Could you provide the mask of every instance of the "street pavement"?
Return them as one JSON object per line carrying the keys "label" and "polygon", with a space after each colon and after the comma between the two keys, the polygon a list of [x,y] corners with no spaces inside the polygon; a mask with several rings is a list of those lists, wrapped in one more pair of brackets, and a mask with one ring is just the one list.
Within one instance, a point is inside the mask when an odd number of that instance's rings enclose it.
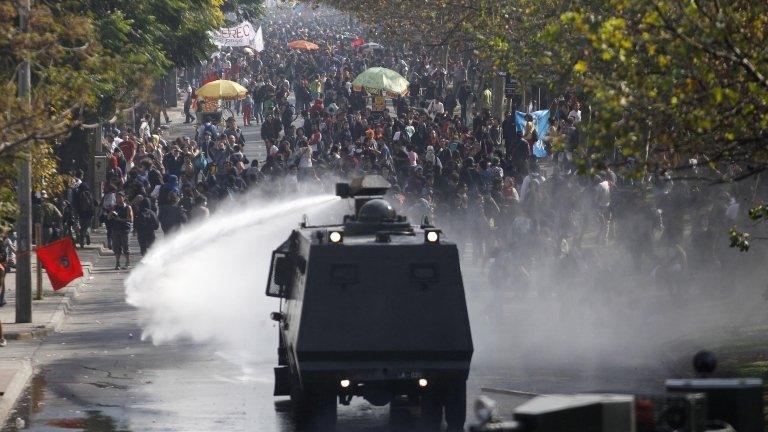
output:
{"label": "street pavement", "polygon": [[[113,256],[95,257],[92,283],[83,286],[70,314],[60,332],[48,337],[33,356],[37,371],[26,394],[4,430],[16,430],[16,419],[21,417],[29,430],[45,431],[60,428],[72,428],[93,431],[138,431],[161,430],[187,431],[232,430],[289,431],[294,430],[288,411],[287,399],[272,397],[272,361],[260,361],[246,366],[229,360],[229,353],[219,351],[216,347],[180,342],[159,346],[140,340],[140,312],[126,303],[123,282],[129,272],[112,270]],[[373,408],[360,401],[340,410],[340,430],[359,431],[387,431],[388,412],[386,408]],[[501,384],[497,381],[480,376],[473,377],[471,395],[476,396],[481,385]]]}
{"label": "street pavement", "polygon": [[[294,431],[287,398],[273,398],[272,360],[262,359],[244,364],[216,347],[179,341],[159,346],[141,340],[140,312],[126,303],[123,282],[129,272],[112,270],[114,258],[108,255],[95,257],[92,283],[83,286],[61,331],[46,338],[34,355],[36,373],[25,396],[3,431],[16,431],[16,418],[23,419],[28,431],[79,429],[90,431]],[[483,392],[480,388],[491,388],[545,391],[592,390],[594,376],[582,376],[536,368],[515,369],[513,364],[503,365],[485,363],[481,357],[474,365],[469,384],[469,402],[484,393],[501,401],[501,412],[508,414],[512,407],[529,398],[524,395],[517,396]],[[389,431],[388,408],[372,407],[357,398],[350,407],[339,407],[339,431]],[[621,380],[609,374],[609,380],[615,384]]]}

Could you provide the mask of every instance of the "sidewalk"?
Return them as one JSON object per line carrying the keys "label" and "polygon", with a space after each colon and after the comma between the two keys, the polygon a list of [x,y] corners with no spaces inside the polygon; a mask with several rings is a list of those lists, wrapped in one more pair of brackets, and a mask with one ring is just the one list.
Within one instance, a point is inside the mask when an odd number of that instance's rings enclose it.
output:
{"label": "sidewalk", "polygon": [[43,285],[43,300],[34,300],[37,291],[36,278],[36,256],[32,256],[32,288],[33,292],[32,315],[32,323],[15,324],[16,272],[6,275],[6,305],[0,309],[0,319],[3,325],[4,336],[8,346],[0,348],[0,425],[4,424],[34,371],[33,356],[41,342],[40,339],[58,330],[63,324],[72,306],[72,301],[84,287],[92,283],[95,274],[93,262],[101,255],[107,255],[112,253],[101,246],[105,237],[103,230],[97,230],[92,234],[93,244],[77,251],[83,267],[83,277],[71,282],[67,287],[54,291],[44,270],[42,275]]}
{"label": "sidewalk", "polygon": [[[74,304],[74,299],[87,289],[97,289],[100,282],[116,272],[102,266],[97,271],[96,264],[104,256],[114,256],[112,252],[104,247],[106,243],[106,234],[104,229],[100,228],[91,232],[92,245],[77,249],[83,268],[83,277],[73,281],[64,288],[54,291],[44,270],[42,276],[43,300],[33,300],[37,292],[36,257],[32,255],[32,323],[15,324],[16,275],[15,271],[6,275],[6,305],[0,308],[0,320],[7,343],[7,347],[0,347],[0,428],[12,417],[16,404],[24,392],[29,381],[35,372],[36,365],[35,356],[45,337],[59,330],[63,325]],[[172,121],[166,134],[167,140],[182,135],[194,135],[194,125],[183,124],[184,115],[180,104],[179,108],[168,108],[168,114]],[[131,250],[136,249],[135,238],[131,238]]]}

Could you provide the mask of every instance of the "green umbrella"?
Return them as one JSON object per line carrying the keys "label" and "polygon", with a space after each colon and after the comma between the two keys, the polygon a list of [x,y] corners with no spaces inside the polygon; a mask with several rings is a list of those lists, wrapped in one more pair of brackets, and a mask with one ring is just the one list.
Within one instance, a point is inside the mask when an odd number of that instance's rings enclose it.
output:
{"label": "green umbrella", "polygon": [[352,84],[357,91],[363,88],[368,92],[372,94],[379,94],[393,97],[407,94],[409,83],[406,79],[396,72],[387,68],[377,67],[366,69],[366,70],[356,77]]}

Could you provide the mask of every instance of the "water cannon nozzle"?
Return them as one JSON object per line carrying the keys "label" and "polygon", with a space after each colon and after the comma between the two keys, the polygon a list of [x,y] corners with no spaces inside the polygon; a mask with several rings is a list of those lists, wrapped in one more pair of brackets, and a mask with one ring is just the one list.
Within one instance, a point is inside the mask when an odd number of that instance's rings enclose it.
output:
{"label": "water cannon nozzle", "polygon": [[368,175],[352,179],[349,183],[336,183],[335,188],[336,195],[342,198],[371,197],[379,197],[385,195],[391,184],[379,175]]}

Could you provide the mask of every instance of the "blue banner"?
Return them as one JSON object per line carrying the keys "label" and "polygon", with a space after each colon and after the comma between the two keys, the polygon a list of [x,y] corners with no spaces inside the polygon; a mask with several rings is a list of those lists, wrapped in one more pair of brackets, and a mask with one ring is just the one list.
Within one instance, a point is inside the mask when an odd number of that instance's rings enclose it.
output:
{"label": "blue banner", "polygon": [[[547,153],[543,143],[543,139],[547,133],[549,124],[549,117],[550,113],[549,110],[542,110],[529,113],[533,118],[534,125],[537,132],[538,140],[533,147],[533,153],[538,157],[543,157],[547,155]],[[517,111],[515,112],[516,130],[522,132],[524,129],[526,113]]]}

